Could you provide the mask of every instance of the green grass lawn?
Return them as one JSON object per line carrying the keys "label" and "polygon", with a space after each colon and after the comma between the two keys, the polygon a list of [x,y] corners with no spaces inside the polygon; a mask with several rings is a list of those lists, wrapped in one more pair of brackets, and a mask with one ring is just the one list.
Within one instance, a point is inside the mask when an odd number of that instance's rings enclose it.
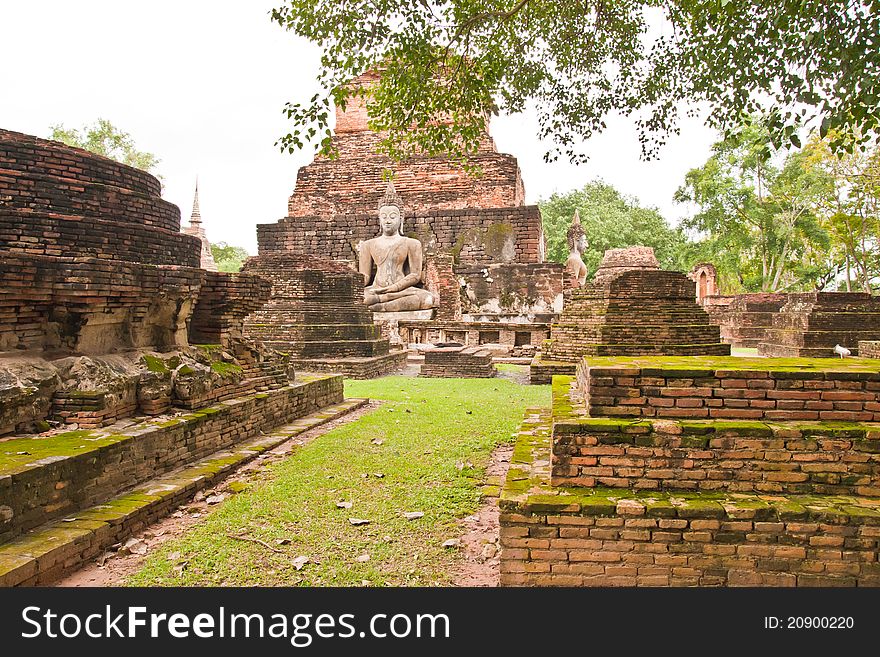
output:
{"label": "green grass lawn", "polygon": [[[306,586],[361,585],[365,579],[372,585],[441,585],[449,583],[457,550],[442,547],[443,542],[460,534],[455,521],[477,509],[479,488],[490,452],[500,442],[511,441],[526,408],[550,405],[550,386],[523,386],[499,379],[432,379],[388,377],[370,381],[346,381],[346,396],[387,400],[381,407],[358,420],[331,431],[258,473],[247,490],[226,500],[200,523],[180,538],[165,543],[127,583],[134,585],[301,585]],[[276,547],[278,539],[290,539],[279,554],[257,544],[230,539],[226,535],[242,533]],[[310,562],[297,572],[293,562],[296,557],[309,556]],[[406,520],[403,512],[424,512],[422,519]],[[368,519],[370,524],[353,527],[348,518]],[[338,501],[351,501],[351,509],[336,508]],[[184,570],[174,566],[186,561]]]}

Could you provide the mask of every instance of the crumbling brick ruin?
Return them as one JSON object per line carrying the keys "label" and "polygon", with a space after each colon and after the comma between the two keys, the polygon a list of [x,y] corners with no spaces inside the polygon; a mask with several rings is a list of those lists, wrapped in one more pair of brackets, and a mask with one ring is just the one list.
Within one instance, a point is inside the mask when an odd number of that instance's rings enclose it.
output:
{"label": "crumbling brick ruin", "polygon": [[453,346],[437,346],[439,347],[425,351],[424,363],[420,369],[420,376],[425,377],[454,378],[490,378],[496,376],[497,372],[492,359],[491,351],[477,347]]}
{"label": "crumbling brick ruin", "polygon": [[786,295],[785,303],[774,317],[772,327],[766,331],[764,340],[758,345],[759,353],[766,356],[791,357],[835,357],[834,347],[838,344],[851,350],[853,355],[858,355],[859,341],[875,340],[880,339],[880,299],[866,293],[838,292],[811,292]]}
{"label": "crumbling brick ruin", "polygon": [[608,251],[591,284],[565,292],[565,302],[560,319],[552,324],[550,338],[544,345],[541,355],[531,363],[531,383],[548,383],[554,373],[574,373],[576,363],[584,356],[637,355],[724,355],[730,353],[730,346],[720,342],[719,328],[709,322],[708,314],[695,301],[692,282],[682,273],[660,270],[652,250],[644,246],[631,249],[616,249]]}
{"label": "crumbling brick ruin", "polygon": [[380,329],[372,320],[372,315],[363,302],[363,277],[344,263],[314,256],[292,257],[282,254],[249,258],[241,271],[258,275],[273,283],[273,293],[269,303],[246,319],[245,328],[247,337],[289,354],[293,366],[309,371],[339,372],[353,378],[371,378],[399,370],[406,365],[406,352],[389,350],[389,341],[381,336]]}
{"label": "crumbling brick ruin", "polygon": [[710,296],[702,298],[703,306],[709,315],[711,322],[720,326],[722,341],[738,348],[756,348],[766,337],[767,331],[773,327],[774,318],[786,302],[787,295],[782,293],[751,293],[729,296]]}
{"label": "crumbling brick ruin", "polygon": [[880,586],[880,514],[877,509],[880,491],[880,366],[870,359],[798,359],[650,356],[583,358],[576,376],[553,376],[553,408],[529,411],[519,435],[500,500],[501,585],[514,586]]}
{"label": "crumbling brick ruin", "polygon": [[201,239],[180,233],[179,208],[161,199],[159,180],[144,172],[73,147],[0,129],[0,438],[0,585],[47,583],[158,517],[226,471],[286,438],[267,437],[273,429],[343,400],[341,376],[322,376],[295,381],[285,356],[241,339],[244,318],[268,301],[272,284],[256,275],[209,272],[199,268]]}
{"label": "crumbling brick ruin", "polygon": [[[485,134],[473,163],[482,168],[481,176],[472,176],[447,157],[415,157],[398,164],[374,152],[380,136],[369,129],[364,101],[357,96],[342,110],[337,110],[336,130],[333,139],[339,154],[338,160],[318,156],[313,163],[300,169],[288,207],[288,216],[275,223],[258,226],[259,255],[321,256],[356,263],[358,243],[378,235],[375,209],[384,190],[383,173],[389,169],[394,171],[394,185],[404,202],[404,233],[422,243],[426,256],[424,281],[440,302],[433,317],[418,321],[508,321],[512,317],[528,320],[538,314],[557,313],[561,307],[564,266],[544,262],[544,239],[539,208],[524,205],[524,188],[516,158],[498,152],[490,135]],[[397,340],[397,321],[416,320],[416,317],[394,317],[394,325],[385,329],[387,335]],[[377,77],[371,72],[353,81],[354,85],[371,85]]]}

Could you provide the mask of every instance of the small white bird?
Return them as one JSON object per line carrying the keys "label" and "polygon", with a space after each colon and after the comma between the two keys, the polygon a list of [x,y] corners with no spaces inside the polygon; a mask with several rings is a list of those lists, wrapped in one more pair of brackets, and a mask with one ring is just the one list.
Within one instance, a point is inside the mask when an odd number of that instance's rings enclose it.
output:
{"label": "small white bird", "polygon": [[835,354],[839,354],[841,358],[843,358],[851,355],[851,351],[848,349],[838,344],[836,344],[833,350]]}

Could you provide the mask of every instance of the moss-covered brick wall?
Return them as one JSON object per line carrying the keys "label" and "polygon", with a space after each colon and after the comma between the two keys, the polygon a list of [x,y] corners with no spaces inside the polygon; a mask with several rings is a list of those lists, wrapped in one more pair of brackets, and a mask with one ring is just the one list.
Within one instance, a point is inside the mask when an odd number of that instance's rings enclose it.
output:
{"label": "moss-covered brick wall", "polygon": [[791,423],[776,425],[755,421],[636,421],[608,418],[587,418],[555,422],[553,428],[552,485],[630,488],[637,490],[675,490],[802,494],[855,495],[880,497],[880,424],[826,423]]}
{"label": "moss-covered brick wall", "polygon": [[786,421],[880,421],[880,364],[867,359],[848,359],[842,362],[825,359],[756,359],[699,357],[695,358],[586,358],[578,367],[579,386],[592,416],[617,416],[696,419],[703,418]]}
{"label": "moss-covered brick wall", "polygon": [[0,453],[0,506],[5,512],[0,518],[0,543],[52,519],[104,501],[125,489],[192,461],[196,460],[329,405],[343,401],[342,376],[315,377],[281,389],[251,394],[170,419],[142,423],[114,432],[113,427],[91,431],[74,431],[46,437],[17,438],[4,441]]}
{"label": "moss-covered brick wall", "polygon": [[[564,395],[554,394],[553,410],[529,410],[519,433],[500,498],[501,586],[880,586],[880,516],[875,497],[852,495],[761,493],[727,491],[641,490],[634,487],[598,486],[590,488],[553,484],[550,474],[555,417],[573,418],[577,405]],[[613,425],[640,428],[648,423],[599,418],[590,421],[597,430],[603,422],[608,435]],[[843,445],[829,445],[853,470],[866,454],[846,451]],[[649,435],[636,431],[619,433],[622,439]],[[683,440],[686,436],[701,440],[704,434],[679,434]],[[620,447],[620,443],[607,442],[606,447]],[[763,438],[756,436],[754,449]],[[647,457],[647,447],[639,457]]]}

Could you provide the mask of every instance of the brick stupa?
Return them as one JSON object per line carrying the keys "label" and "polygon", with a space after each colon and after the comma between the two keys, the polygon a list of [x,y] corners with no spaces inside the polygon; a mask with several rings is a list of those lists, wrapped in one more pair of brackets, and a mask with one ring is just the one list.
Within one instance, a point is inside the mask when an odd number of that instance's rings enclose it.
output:
{"label": "brick stupa", "polygon": [[531,383],[548,383],[553,374],[573,373],[577,362],[585,356],[686,355],[730,355],[730,346],[721,343],[719,327],[711,324],[707,313],[695,301],[693,282],[683,273],[661,270],[650,247],[632,247],[607,251],[592,283],[584,287],[566,291],[564,306],[560,319],[552,325],[550,339],[544,344],[541,356],[532,362]]}
{"label": "brick stupa", "polygon": [[381,336],[380,328],[372,322],[372,314],[363,303],[364,278],[345,263],[315,256],[296,256],[280,253],[254,257],[246,261],[242,271],[270,280],[273,284],[271,300],[260,310],[249,316],[245,323],[245,335],[289,354],[295,367],[306,371],[337,372],[353,378],[374,378],[400,369],[406,364],[406,352],[389,350],[389,341]]}

